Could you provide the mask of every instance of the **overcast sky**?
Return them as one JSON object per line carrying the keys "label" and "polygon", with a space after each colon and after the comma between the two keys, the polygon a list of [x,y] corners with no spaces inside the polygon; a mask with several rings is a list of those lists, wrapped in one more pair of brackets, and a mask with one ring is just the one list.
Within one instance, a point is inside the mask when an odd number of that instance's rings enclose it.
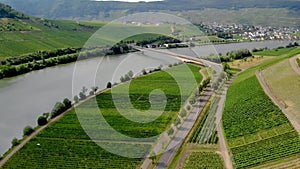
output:
{"label": "overcast sky", "polygon": [[164,1],[162,0],[94,0],[97,1],[117,1],[130,2],[141,2],[139,1],[147,2],[160,1]]}

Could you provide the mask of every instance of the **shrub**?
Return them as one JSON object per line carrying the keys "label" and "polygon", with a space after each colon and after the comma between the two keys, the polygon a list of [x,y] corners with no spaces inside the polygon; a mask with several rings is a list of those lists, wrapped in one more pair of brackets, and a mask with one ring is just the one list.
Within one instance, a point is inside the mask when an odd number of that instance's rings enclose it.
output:
{"label": "shrub", "polygon": [[12,147],[14,147],[20,144],[20,140],[16,139],[18,138],[13,138],[12,142],[11,140]]}
{"label": "shrub", "polygon": [[107,88],[112,88],[112,83],[110,82],[107,83]]}
{"label": "shrub", "polygon": [[54,118],[59,115],[66,110],[66,108],[64,104],[59,102],[57,102],[51,112],[51,118]]}
{"label": "shrub", "polygon": [[68,109],[72,107],[72,102],[67,98],[65,98],[63,102],[63,104],[64,104],[66,109]]}
{"label": "shrub", "polygon": [[76,96],[74,96],[74,102],[77,103],[79,102],[79,98],[76,94]]}
{"label": "shrub", "polygon": [[23,136],[28,136],[34,132],[34,129],[30,126],[26,126],[23,130]]}
{"label": "shrub", "polygon": [[43,126],[47,124],[48,122],[46,117],[44,116],[40,116],[37,121],[37,122],[39,126]]}

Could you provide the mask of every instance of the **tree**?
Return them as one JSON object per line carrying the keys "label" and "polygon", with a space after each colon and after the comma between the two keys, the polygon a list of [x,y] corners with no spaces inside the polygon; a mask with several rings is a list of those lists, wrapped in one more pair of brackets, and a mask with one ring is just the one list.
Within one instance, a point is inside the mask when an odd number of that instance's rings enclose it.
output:
{"label": "tree", "polygon": [[72,102],[67,98],[66,97],[63,101],[63,105],[64,104],[66,109],[68,109],[72,107]]}
{"label": "tree", "polygon": [[49,118],[50,114],[49,112],[45,112],[47,113],[43,113],[43,115],[47,120]]}
{"label": "tree", "polygon": [[133,71],[130,70],[127,75],[128,75],[130,79],[132,78],[134,74],[133,75]]}
{"label": "tree", "polygon": [[76,94],[76,96],[74,96],[74,102],[77,103],[79,102],[79,98]]}
{"label": "tree", "polygon": [[96,86],[92,87],[91,89],[95,94],[97,92],[99,88]]}
{"label": "tree", "polygon": [[147,71],[144,69],[143,68],[142,73],[143,75],[147,75]]}
{"label": "tree", "polygon": [[84,92],[80,92],[79,95],[80,100],[82,100],[86,99],[86,94]]}
{"label": "tree", "polygon": [[112,88],[112,83],[110,82],[107,83],[107,88]]}
{"label": "tree", "polygon": [[43,126],[47,124],[48,122],[46,117],[44,116],[40,116],[37,121],[37,122],[39,126]]}
{"label": "tree", "polygon": [[59,115],[66,110],[66,108],[64,104],[59,102],[57,102],[51,112],[51,118],[54,118]]}
{"label": "tree", "polygon": [[34,132],[34,129],[30,126],[26,126],[23,130],[23,136],[28,136]]}
{"label": "tree", "polygon": [[17,138],[13,138],[12,142],[11,140],[12,147],[14,147],[20,144],[20,142]]}

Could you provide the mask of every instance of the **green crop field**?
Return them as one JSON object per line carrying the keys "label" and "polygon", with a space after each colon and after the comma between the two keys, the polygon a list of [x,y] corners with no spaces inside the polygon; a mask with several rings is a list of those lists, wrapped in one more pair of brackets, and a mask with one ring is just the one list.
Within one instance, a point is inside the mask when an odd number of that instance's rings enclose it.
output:
{"label": "green crop field", "polygon": [[215,153],[209,152],[193,152],[185,159],[183,169],[222,169],[224,168],[222,159],[221,159],[220,155]]}
{"label": "green crop field", "polygon": [[[197,83],[201,83],[202,77],[199,72],[200,68],[192,65],[180,65],[166,70],[152,73],[148,75],[133,79],[130,84],[127,83],[119,85],[114,88],[96,96],[97,106],[93,105],[94,100],[90,99],[82,104],[74,110],[67,112],[64,116],[41,132],[31,140],[6,163],[3,168],[62,168],[135,168],[141,165],[143,159],[134,159],[121,157],[108,152],[93,142],[84,131],[78,119],[78,111],[84,117],[89,120],[89,127],[94,127],[96,142],[109,146],[112,144],[116,147],[116,151],[126,152],[128,156],[144,156],[143,152],[149,152],[152,146],[154,140],[148,137],[159,134],[168,128],[173,121],[177,118],[181,103],[181,95],[176,81],[167,72],[171,73],[180,79],[186,79],[187,71],[191,71],[195,77]],[[149,93],[154,89],[159,89],[165,92],[167,100],[167,104],[165,110],[160,117],[153,122],[149,123],[139,123],[131,121],[125,118],[118,112],[112,99],[112,93],[116,92],[121,99],[114,102],[122,101],[125,87],[129,87],[130,92],[129,96],[134,107],[140,110],[145,110],[149,109]],[[97,118],[97,110],[100,110],[108,123],[116,130],[121,133],[134,138],[147,138],[142,142],[138,143],[136,139],[123,140],[114,143],[118,138],[111,140],[112,131],[103,128],[105,124],[101,123],[93,124]],[[155,115],[157,110],[154,108],[150,114],[140,113],[134,114],[134,118],[141,119],[146,119]],[[183,91],[183,98],[186,100],[193,90]],[[186,82],[184,86],[195,89],[193,84]],[[124,110],[129,114],[133,110]],[[133,150],[141,150],[139,151],[131,151]]]}
{"label": "green crop field", "polygon": [[196,123],[197,128],[194,130],[189,142],[193,143],[206,144],[216,144],[218,141],[217,133],[216,128],[216,121],[215,114],[217,110],[218,106],[218,103],[220,99],[219,97],[215,97],[213,100],[209,109],[205,111],[199,122],[200,123]]}
{"label": "green crop field", "polygon": [[255,55],[268,56],[278,56],[283,55],[290,52],[291,51],[295,49],[296,48],[274,48],[276,49],[266,50],[252,53]]}
{"label": "green crop field", "polygon": [[278,107],[272,102],[264,92],[258,80],[254,74],[255,71],[278,62],[283,59],[299,53],[299,48],[278,57],[267,61],[258,66],[251,68],[240,74],[229,88],[226,100],[223,116],[223,126],[227,141],[233,155],[233,160],[236,168],[242,168],[262,164],[272,160],[276,160],[296,154],[300,154],[300,138],[297,132],[293,128],[288,120]]}

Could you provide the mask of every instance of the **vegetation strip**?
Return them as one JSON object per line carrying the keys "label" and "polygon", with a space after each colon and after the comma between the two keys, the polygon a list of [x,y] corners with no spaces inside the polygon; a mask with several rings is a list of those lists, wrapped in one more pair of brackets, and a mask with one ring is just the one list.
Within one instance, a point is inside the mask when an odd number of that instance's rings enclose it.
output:
{"label": "vegetation strip", "polygon": [[[260,65],[249,69],[238,76],[238,77],[229,88],[226,101],[223,117],[223,126],[228,143],[230,146],[236,168],[242,168],[260,164],[273,160],[278,159],[295,154],[300,153],[300,137],[294,129],[287,133],[283,132],[281,134],[269,132],[267,138],[262,137],[258,134],[262,131],[274,128],[274,127],[282,125],[287,125],[291,126],[288,120],[281,111],[268,97],[264,92],[257,79],[254,74],[256,70],[270,65],[276,63],[285,58],[287,58],[299,53],[299,48],[291,50],[289,54],[267,61]],[[242,143],[237,144],[238,141],[242,141]],[[239,146],[231,147],[234,145],[238,145]],[[240,140],[237,138],[243,138]]]}
{"label": "vegetation strip", "polygon": [[[87,142],[81,140],[91,140],[82,129],[76,115],[75,110],[70,110],[57,121],[46,128],[31,140],[19,151],[6,162],[3,168],[17,168],[21,166],[29,168],[40,166],[48,168],[60,166],[62,168],[81,168],[85,167],[94,168],[135,168],[141,165],[141,159],[131,159],[118,156],[107,152],[93,142]],[[130,95],[131,100],[136,108],[142,110],[147,110],[149,106],[148,97],[150,91],[159,88],[165,92],[168,99],[168,103],[165,111],[161,117],[153,123],[136,125],[123,118],[117,112],[111,99],[111,91],[109,90],[96,96],[97,103],[107,121],[118,131],[134,137],[147,137],[158,134],[170,125],[176,118],[181,105],[180,100],[181,96],[177,86],[176,81],[165,72],[161,71],[144,76],[132,80],[129,88],[133,91]],[[90,107],[92,100],[87,100],[77,108],[86,110],[86,114],[92,116],[94,111],[99,108]],[[125,140],[121,143],[124,151],[130,153],[141,153],[139,152],[133,152],[129,151],[133,146],[138,146],[130,142],[134,140]],[[201,68],[191,65],[188,66],[193,72],[198,83],[202,80],[199,70]],[[180,73],[177,75],[185,79],[185,73],[181,70],[185,70],[183,65],[169,69],[175,73]],[[142,150],[146,151],[151,149],[151,145],[138,145]],[[119,91],[130,84],[126,83],[115,87]],[[109,131],[100,131],[99,137],[107,135]],[[184,92],[183,98],[188,98],[188,93]],[[160,81],[155,81],[158,77]],[[48,138],[54,138],[54,141]],[[153,83],[149,84],[150,80]],[[153,140],[148,141],[153,143]],[[192,84],[185,84],[188,86]]]}

